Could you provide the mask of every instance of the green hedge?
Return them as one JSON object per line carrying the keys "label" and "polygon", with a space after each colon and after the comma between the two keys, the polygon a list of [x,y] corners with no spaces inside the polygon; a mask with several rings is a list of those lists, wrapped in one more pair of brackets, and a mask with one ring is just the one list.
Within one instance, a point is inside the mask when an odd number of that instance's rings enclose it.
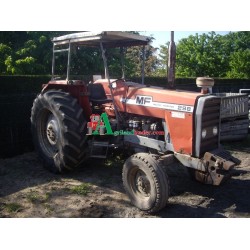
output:
{"label": "green hedge", "polygon": [[[243,85],[250,86],[250,79],[237,79],[219,78],[214,78],[215,82],[215,86],[218,85],[225,85],[223,84],[230,85],[239,85],[237,84]],[[166,77],[145,77],[145,84],[150,84],[156,86],[160,86],[167,85],[168,83],[168,81]],[[196,85],[196,78],[176,78],[175,81],[176,86],[185,84]],[[141,78],[139,77],[133,77],[129,79],[136,82],[141,82]]]}
{"label": "green hedge", "polygon": [[47,75],[43,76],[30,76],[16,75],[14,76],[0,76],[0,93],[3,94],[10,94],[20,93],[18,94],[25,93],[33,93],[31,92],[38,93],[41,89],[43,84],[47,83],[51,78],[52,77]]}
{"label": "green hedge", "polygon": [[[241,89],[246,89],[244,88],[250,89],[250,79],[236,79],[218,78],[214,78],[215,82],[215,84],[213,88],[213,92],[216,93],[229,92],[233,92],[238,93],[240,88]],[[177,78],[175,81],[175,85],[176,89],[199,92],[200,90],[196,85],[196,78]],[[168,87],[168,82],[166,77],[145,77],[145,84],[149,84],[154,86],[167,87]],[[130,80],[137,82],[141,82],[141,78],[135,77],[134,78],[130,78]]]}
{"label": "green hedge", "polygon": [[36,94],[29,93],[25,94],[0,94],[0,158],[5,157],[9,157],[29,151],[33,149],[30,127],[30,117],[32,104]]}
{"label": "green hedge", "polygon": [[[15,94],[37,93],[41,91],[42,85],[48,82],[52,77],[48,75],[22,76],[24,75],[15,75],[13,76],[0,76],[0,94]],[[250,79],[233,79],[219,78],[215,78],[215,88],[221,88],[219,87],[227,88],[230,93],[230,89],[233,89],[235,91],[239,88],[250,88]],[[188,89],[190,86],[190,90],[194,90],[196,87],[196,78],[177,78],[175,82],[177,88],[184,89]],[[145,84],[149,84],[155,86],[168,86],[168,82],[166,77],[145,77]],[[136,82],[141,82],[141,77],[132,77],[128,79]],[[86,81],[92,78],[91,76],[77,76]]]}

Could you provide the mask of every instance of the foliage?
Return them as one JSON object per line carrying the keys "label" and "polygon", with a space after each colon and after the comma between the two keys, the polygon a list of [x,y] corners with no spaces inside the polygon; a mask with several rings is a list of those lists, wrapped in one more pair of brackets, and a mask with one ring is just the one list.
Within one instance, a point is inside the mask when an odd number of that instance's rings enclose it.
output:
{"label": "foliage", "polygon": [[[8,32],[0,32],[0,43],[6,46],[0,46],[0,56],[5,52],[5,57],[1,59],[5,62],[0,61],[0,74],[47,74],[51,73],[51,69],[52,47],[51,39],[55,36],[70,33],[68,32],[24,32],[26,31],[18,32]],[[8,45],[8,54],[6,51]],[[2,66],[5,65],[5,67]]]}
{"label": "foliage", "polygon": [[230,71],[227,72],[227,77],[232,78],[250,78],[250,49],[245,49],[247,50],[241,50],[234,52],[230,55],[230,59],[229,63],[230,67]]}
{"label": "foliage", "polygon": [[192,35],[185,39],[182,39],[177,46],[176,65],[176,77],[184,77],[188,76],[190,77],[205,76],[209,76],[213,77],[218,76],[225,76],[225,72],[224,72],[227,62],[220,51],[221,41],[222,36],[218,35],[214,32],[209,32],[211,33],[199,35],[197,34],[194,36]]}
{"label": "foliage", "polygon": [[6,73],[6,67],[5,63],[9,56],[11,52],[11,48],[7,45],[2,43],[0,43],[0,72],[5,73]]}
{"label": "foliage", "polygon": [[[125,61],[126,71],[126,75],[138,77],[139,76],[141,76],[142,70],[143,55],[143,51],[141,47],[137,46],[133,47],[131,47],[127,48],[126,53]],[[156,55],[156,50],[153,46],[149,44],[148,46],[145,46],[145,68],[144,70],[145,76],[149,76],[153,75],[157,68],[158,64],[158,59]],[[151,37],[151,41],[155,38]]]}
{"label": "foliage", "polygon": [[177,45],[176,66],[176,77],[193,77],[202,76],[219,77],[242,78],[248,78],[250,74],[249,59],[250,37],[250,32],[231,32],[224,36],[219,35],[214,32],[209,32],[208,34],[196,35],[192,35],[185,39],[181,39]]}
{"label": "foliage", "polygon": [[[230,33],[222,36],[213,32],[205,33],[200,35],[196,34],[180,40],[176,47],[176,77],[191,77],[204,76],[238,78],[250,78],[250,32],[244,31]],[[15,32],[0,32],[0,74],[5,75],[30,74],[34,75],[51,74],[52,48],[52,44],[51,39],[56,36],[67,34],[72,32],[59,32],[51,31],[27,32],[23,31]],[[75,47],[72,62],[71,75],[90,75],[97,74],[104,75],[104,70],[100,50],[96,49],[83,47],[79,48]],[[159,55],[156,55],[156,49],[150,44],[146,49],[145,76],[166,77],[168,52],[168,43],[160,46]],[[125,74],[127,78],[141,76],[142,53],[140,47],[126,48],[125,55]],[[121,77],[121,71],[120,48],[116,49],[108,49],[107,54],[110,76],[115,77]],[[67,57],[66,53],[56,57],[57,74],[61,75],[66,73]],[[128,31],[137,34],[139,32]],[[155,38],[151,37],[151,40]]]}
{"label": "foliage", "polygon": [[227,35],[225,37],[225,41],[224,41],[227,53],[229,54],[229,69],[226,76],[230,78],[249,78],[250,76],[250,32],[246,31],[241,31],[243,32],[231,32]]}
{"label": "foliage", "polygon": [[159,77],[166,77],[167,75],[167,71],[168,55],[168,51],[169,43],[171,42],[168,42],[164,45],[160,45],[160,49],[158,59],[158,63],[156,71],[154,72],[154,76]]}
{"label": "foliage", "polygon": [[[6,74],[10,75],[17,74],[51,74],[52,50],[52,44],[51,39],[56,36],[67,34],[73,32],[54,32],[0,32],[0,74]],[[103,75],[104,71],[100,49],[96,49],[84,47],[73,47],[74,52],[72,56],[71,75],[88,75],[99,74]],[[141,67],[142,55],[138,46],[126,51],[125,58],[126,75],[141,75]],[[108,60],[110,75],[121,77],[121,72],[120,49],[107,49],[106,53]],[[149,75],[156,69],[157,63],[157,58],[154,54],[154,49],[151,45],[147,47],[146,54],[145,74]],[[55,74],[62,75],[66,75],[67,57],[67,53],[61,53],[56,55],[56,70]],[[139,32],[131,32],[135,34]]]}

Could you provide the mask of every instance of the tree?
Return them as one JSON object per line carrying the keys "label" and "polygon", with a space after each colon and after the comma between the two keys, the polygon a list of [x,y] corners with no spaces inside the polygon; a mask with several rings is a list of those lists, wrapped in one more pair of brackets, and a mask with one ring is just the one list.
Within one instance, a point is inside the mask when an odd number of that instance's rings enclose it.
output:
{"label": "tree", "polygon": [[183,39],[177,44],[176,67],[176,77],[191,77],[204,76],[208,75],[212,77],[222,77],[226,75],[226,71],[228,62],[224,53],[221,47],[222,41],[222,36],[218,35],[214,32],[209,32],[208,34],[204,34],[200,35],[196,34],[195,36],[192,35],[187,38]]}
{"label": "tree", "polygon": [[57,35],[64,34],[66,32],[0,32],[0,42],[5,46],[9,46],[8,52],[5,57],[5,68],[2,67],[0,73],[5,74],[49,74],[51,71],[52,45],[51,38]]}
{"label": "tree", "polygon": [[7,59],[12,52],[11,48],[7,45],[2,43],[0,43],[0,72],[5,73],[7,72],[6,68],[6,64],[5,63]]}
{"label": "tree", "polygon": [[224,45],[228,60],[229,68],[227,72],[226,76],[230,78],[250,78],[250,32],[244,31],[240,31],[242,32],[231,32],[224,37]]}
{"label": "tree", "polygon": [[[141,76],[141,72],[142,66],[143,56],[142,47],[138,46],[134,46],[136,47],[131,47],[127,48],[126,55],[126,68],[127,72],[126,75],[133,76]],[[157,49],[153,47],[153,46],[149,44],[149,45],[145,46],[145,76],[150,76],[154,74],[156,72],[158,64],[158,59],[156,55],[156,53]],[[154,39],[152,36],[150,40]]]}
{"label": "tree", "polygon": [[158,63],[157,68],[154,74],[155,76],[160,77],[166,77],[167,75],[167,71],[168,55],[168,51],[169,43],[171,42],[168,42],[164,45],[160,45],[160,51],[158,57]]}
{"label": "tree", "polygon": [[[1,45],[0,50],[0,74],[51,74],[52,49],[52,45],[51,38],[58,36],[74,32],[56,32],[51,31],[47,32],[0,32],[0,41]],[[78,48],[74,47],[75,54],[72,55],[71,74],[74,75],[79,75],[101,74],[104,72],[101,54],[100,50],[91,48],[83,47]],[[128,48],[125,57],[126,75],[133,76],[141,75],[141,67],[142,57],[141,50],[138,46],[133,48]],[[108,49],[107,54],[108,62],[111,76],[121,76],[120,48],[116,49]],[[151,75],[156,70],[157,64],[157,58],[155,54],[155,50],[152,46],[148,46],[146,52],[145,75]],[[65,74],[66,72],[67,53],[63,54],[56,54],[56,69],[58,70],[58,74]],[[131,32],[137,34],[139,32]]]}
{"label": "tree", "polygon": [[241,50],[234,52],[230,55],[230,59],[229,63],[230,67],[230,71],[227,72],[227,77],[230,78],[250,78],[250,49],[245,49],[247,50]]}
{"label": "tree", "polygon": [[210,32],[207,34],[197,35],[180,40],[177,45],[176,68],[176,77],[191,77],[204,76],[219,77],[242,78],[249,77],[249,60],[250,38],[250,32],[231,32],[228,34],[223,36],[219,35],[214,32]]}

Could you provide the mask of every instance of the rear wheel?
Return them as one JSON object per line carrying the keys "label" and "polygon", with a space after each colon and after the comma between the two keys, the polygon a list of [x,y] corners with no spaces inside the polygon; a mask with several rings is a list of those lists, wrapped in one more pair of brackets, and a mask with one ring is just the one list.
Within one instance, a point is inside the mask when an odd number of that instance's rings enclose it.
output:
{"label": "rear wheel", "polygon": [[50,90],[39,95],[34,101],[31,113],[31,122],[32,134],[35,147],[43,161],[46,168],[53,172],[59,173],[75,168],[85,158],[86,140],[86,128],[87,122],[83,115],[83,110],[78,104],[76,99],[69,94],[58,90]]}
{"label": "rear wheel", "polygon": [[154,159],[153,155],[145,153],[137,153],[128,158],[125,163],[123,167],[123,184],[127,194],[129,197],[133,205],[134,205],[140,209],[149,213],[154,213],[166,206],[168,200],[169,194],[169,183],[168,178],[166,174],[162,168],[159,162]]}

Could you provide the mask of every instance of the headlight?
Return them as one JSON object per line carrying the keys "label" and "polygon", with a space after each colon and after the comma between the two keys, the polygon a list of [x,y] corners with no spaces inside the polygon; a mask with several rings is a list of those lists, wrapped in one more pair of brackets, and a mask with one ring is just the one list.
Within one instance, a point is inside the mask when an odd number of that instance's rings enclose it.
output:
{"label": "headlight", "polygon": [[206,129],[203,129],[202,132],[202,138],[205,138],[207,133]]}
{"label": "headlight", "polygon": [[215,137],[218,133],[218,129],[215,125],[213,128],[213,134]]}

